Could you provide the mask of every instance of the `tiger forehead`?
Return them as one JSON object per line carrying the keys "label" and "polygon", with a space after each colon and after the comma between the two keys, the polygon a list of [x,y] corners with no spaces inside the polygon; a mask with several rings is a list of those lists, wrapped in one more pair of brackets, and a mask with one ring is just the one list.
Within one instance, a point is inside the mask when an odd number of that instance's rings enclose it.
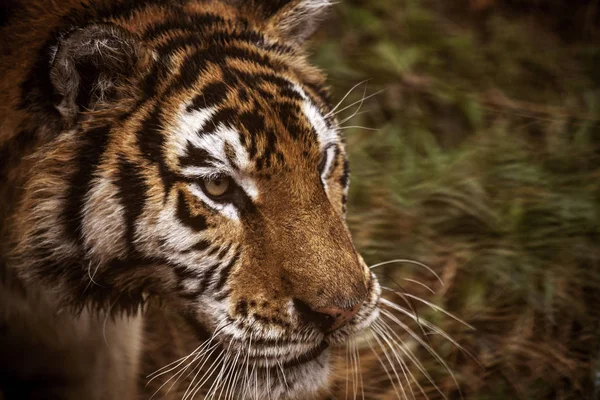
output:
{"label": "tiger forehead", "polygon": [[327,119],[324,106],[317,106],[301,86],[283,77],[272,74],[256,75],[252,82],[229,82],[219,79],[202,84],[181,104],[175,134],[180,135],[178,156],[180,165],[197,163],[215,167],[226,166],[235,169],[251,169],[261,172],[283,167],[292,167],[296,164],[316,163],[325,145],[339,138],[332,121]]}

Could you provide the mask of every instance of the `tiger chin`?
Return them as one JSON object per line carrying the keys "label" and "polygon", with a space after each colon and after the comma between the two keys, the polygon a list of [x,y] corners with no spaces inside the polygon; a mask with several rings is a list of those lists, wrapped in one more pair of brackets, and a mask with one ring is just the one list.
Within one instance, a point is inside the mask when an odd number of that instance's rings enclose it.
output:
{"label": "tiger chin", "polygon": [[[26,1],[2,29],[0,68],[0,187],[1,349],[0,373],[12,379],[1,381],[0,396],[6,398],[148,398],[138,384],[150,372],[163,366],[152,376],[186,381],[180,393],[157,387],[158,398],[230,397],[243,398],[304,399],[326,395],[330,379],[330,349],[365,331],[378,316],[379,284],[356,251],[344,222],[349,176],[344,144],[322,73],[308,63],[302,46],[330,7],[327,0],[216,1],[206,0],[78,0],[52,1]],[[156,362],[158,352],[182,358],[165,366]]]}

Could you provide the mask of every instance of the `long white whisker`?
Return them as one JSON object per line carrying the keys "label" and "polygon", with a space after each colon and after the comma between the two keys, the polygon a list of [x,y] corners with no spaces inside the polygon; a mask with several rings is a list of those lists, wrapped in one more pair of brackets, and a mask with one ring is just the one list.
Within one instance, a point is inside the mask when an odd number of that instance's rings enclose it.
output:
{"label": "long white whisker", "polygon": [[[368,99],[377,95],[383,92],[385,90],[383,89],[364,97],[357,101],[352,103],[349,105],[339,110],[333,114],[331,115],[336,115],[344,111],[349,108],[354,106],[359,103],[363,102]],[[331,113],[329,113],[325,116],[327,117],[331,116],[329,114]]]}
{"label": "long white whisker", "polygon": [[[186,379],[197,370],[200,372],[202,367],[205,363],[201,364],[199,362],[205,359],[208,360],[210,356],[217,350],[218,344],[214,344],[208,348],[200,354],[195,355],[194,359],[189,362],[186,366],[176,373],[169,378],[159,389],[159,390],[170,381],[175,378],[175,379],[167,391],[167,393],[176,385],[179,380],[183,375],[194,363],[198,362],[198,365],[191,370],[185,377],[184,380]],[[197,374],[193,377],[195,378]]]}
{"label": "long white whisker", "polygon": [[444,286],[444,284],[442,280],[438,274],[430,267],[423,263],[414,260],[406,259],[393,259],[395,260],[391,260],[375,264],[369,267],[371,269],[377,268],[377,267],[390,264],[397,263],[406,263],[416,265],[424,268],[428,271],[435,276],[442,286]]}
{"label": "long white whisker", "polygon": [[[253,336],[253,331],[250,331],[250,336],[247,353],[245,363],[245,373],[244,378],[245,376],[244,382],[246,382],[246,385],[244,386],[244,390],[241,398],[243,399],[246,398],[246,393],[250,386],[249,383],[250,378],[251,374],[249,375],[248,376],[249,367],[250,353],[252,344]],[[250,325],[249,329],[251,330],[252,325]]]}
{"label": "long white whisker", "polygon": [[[223,393],[223,391],[227,386],[228,388],[228,383],[231,376],[233,375],[232,372],[235,367],[235,359],[232,357],[231,361],[230,366],[228,366],[224,373],[224,378],[221,379],[222,381],[221,387],[218,398],[220,400]],[[239,352],[238,351],[237,356],[239,356]],[[215,393],[216,395],[216,390]]]}
{"label": "long white whisker", "polygon": [[409,293],[405,293],[406,296],[423,303],[427,305],[434,310],[442,313],[472,330],[476,330],[476,328],[451,313],[436,305],[435,304],[416,296]]}
{"label": "long white whisker", "polygon": [[365,98],[368,87],[368,83],[366,83],[364,88],[363,91],[362,99],[359,104],[356,110],[348,117],[344,119],[344,122],[340,122],[339,125],[341,125],[348,120],[354,117],[360,110],[361,109],[364,102],[364,98]]}
{"label": "long white whisker", "polygon": [[[380,319],[380,328],[385,331],[388,337],[397,347],[417,368],[444,397],[444,395],[437,386],[432,378],[415,355],[404,343],[404,342],[396,332],[384,321]],[[423,395],[427,398],[429,398],[419,383],[412,373],[408,367],[407,369],[408,373],[411,377]]]}
{"label": "long white whisker", "polygon": [[404,397],[404,399],[408,399],[408,398],[402,384],[400,383],[402,382],[395,367],[394,363],[389,356],[387,351],[385,347],[381,342],[379,339],[379,337],[381,334],[375,325],[373,323],[372,330],[377,334],[373,336],[377,342],[382,350],[386,359],[387,359],[396,379],[397,379],[398,385]]}
{"label": "long white whisker", "polygon": [[233,342],[231,340],[225,352],[225,355],[223,359],[223,363],[218,375],[209,388],[207,393],[205,397],[208,399],[215,394],[218,389],[221,385],[222,378],[224,374],[229,367],[229,360],[231,356],[230,349]]}
{"label": "long white whisker", "polygon": [[278,365],[283,377],[284,383],[287,389],[289,389],[289,387],[286,376],[285,372],[281,363],[280,360],[277,360]]}
{"label": "long white whisker", "polygon": [[[449,373],[457,388],[459,388],[458,383],[454,374],[444,359],[427,343],[422,339],[407,325],[403,323],[395,316],[390,312],[386,310],[381,310],[383,316],[384,315],[401,327],[432,355]],[[420,323],[424,323],[425,320],[420,319]]]}
{"label": "long white whisker", "polygon": [[[203,342],[195,349],[190,353],[160,368],[145,377],[150,379],[146,384],[146,386],[156,377],[169,372],[175,369],[189,358],[195,355],[197,351],[198,351],[206,344]],[[162,373],[160,372],[170,367],[175,364],[178,364],[171,368],[166,371]]]}
{"label": "long white whisker", "polygon": [[409,278],[402,278],[402,280],[416,284],[424,288],[430,292],[430,293],[435,294],[436,292],[431,288],[427,285],[417,280]]}
{"label": "long white whisker", "polygon": [[360,360],[360,351],[357,349],[356,353],[357,359],[359,376],[360,380],[361,396],[361,400],[365,400],[364,388],[364,384],[362,372],[362,366]]}
{"label": "long white whisker", "polygon": [[349,370],[348,366],[349,352],[349,346],[350,346],[349,342],[346,343],[345,354],[345,366],[346,366],[345,370],[346,374],[345,385],[345,399],[348,400],[348,396],[349,392],[348,388],[349,386]]}
{"label": "long white whisker", "polygon": [[[390,341],[388,336],[379,323],[375,322],[373,326],[374,330],[378,333],[381,339],[388,345],[389,349],[396,360],[401,370],[403,376],[407,384],[413,399],[415,398],[409,378],[407,374],[408,367],[405,362],[402,358],[398,353]],[[403,388],[403,392],[406,398],[409,399],[406,393]],[[402,385],[400,381],[400,387]]]}
{"label": "long white whisker", "polygon": [[350,126],[345,126],[337,128],[340,130],[353,129],[360,129],[372,131],[378,131],[381,129],[366,127],[357,125],[354,125]]}
{"label": "long white whisker", "polygon": [[270,393],[268,390],[271,386],[270,381],[270,371],[268,361],[266,357],[265,358],[265,365],[267,374],[266,383],[267,381],[267,394],[268,394],[267,398],[270,399]]}
{"label": "long white whisker", "polygon": [[357,390],[357,370],[356,361],[354,353],[354,347],[352,341],[350,341],[350,353],[351,359],[352,373],[352,377],[353,399],[356,400]]}
{"label": "long white whisker", "polygon": [[[160,368],[146,377],[151,379],[147,382],[150,383],[154,379],[162,374],[167,373],[175,369],[180,365],[187,359],[202,351],[207,347],[208,347],[218,332],[227,326],[231,324],[231,322],[221,327],[219,325],[215,330],[215,331],[210,338],[202,343],[193,351],[190,354],[172,362],[163,367]],[[161,373],[160,372],[176,363],[179,363],[174,367]]]}
{"label": "long white whisker", "polygon": [[335,107],[328,112],[324,117],[327,118],[331,116],[343,102],[352,92],[353,90],[364,83],[368,82],[371,79],[366,79],[354,85],[342,98],[335,106]]}
{"label": "long white whisker", "polygon": [[[392,376],[391,376],[387,367],[385,363],[381,358],[369,339],[367,337],[367,342],[371,350],[383,368],[388,378],[391,383],[398,398],[400,398],[400,394],[397,388],[396,387],[396,382]],[[378,335],[378,333],[374,331],[371,326],[370,330],[374,335],[374,336]],[[378,341],[378,344],[381,348],[381,345]]]}
{"label": "long white whisker", "polygon": [[358,112],[356,111],[351,115],[350,116],[343,119],[344,120],[339,121],[339,124],[340,126],[347,122],[356,116],[364,114],[370,112],[370,110],[365,110]]}
{"label": "long white whisker", "polygon": [[[225,356],[225,352],[221,349],[218,355],[209,366],[202,376],[198,381],[191,389],[191,391],[187,391],[182,400],[186,400],[188,396],[191,400],[202,387],[207,380],[211,378],[213,374],[216,370]],[[198,370],[198,374],[200,372],[203,366],[208,360],[210,358],[206,358],[202,365]],[[192,382],[197,378],[195,376]]]}
{"label": "long white whisker", "polygon": [[[173,379],[175,379],[167,391],[168,394],[183,375],[194,363],[198,362],[198,365],[191,370],[185,377],[184,380],[188,378],[190,375],[195,374],[187,389],[186,390],[186,394],[192,385],[198,374],[201,372],[202,368],[209,359],[211,355],[215,352],[219,345],[218,343],[211,345],[212,342],[218,333],[223,329],[232,323],[228,323],[222,326],[219,324],[209,339],[208,339],[201,345],[201,349],[192,353],[194,357],[187,365],[164,382],[153,395],[155,395],[167,384]],[[152,378],[153,379],[169,371],[166,371]],[[202,360],[206,360],[203,363]],[[193,373],[197,370],[197,373]]]}

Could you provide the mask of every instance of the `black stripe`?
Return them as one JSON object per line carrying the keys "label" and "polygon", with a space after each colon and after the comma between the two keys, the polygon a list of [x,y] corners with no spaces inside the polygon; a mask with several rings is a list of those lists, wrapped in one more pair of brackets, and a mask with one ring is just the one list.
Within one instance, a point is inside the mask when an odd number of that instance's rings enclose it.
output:
{"label": "black stripe", "polygon": [[300,124],[300,116],[306,118],[302,112],[300,107],[297,103],[293,103],[285,101],[277,104],[276,107],[277,113],[282,123],[286,128],[291,138],[297,140],[311,137],[311,133],[317,134],[312,127],[305,126]]}
{"label": "black stripe", "polygon": [[214,165],[212,164],[218,161],[218,160],[211,156],[205,149],[196,147],[189,142],[188,142],[186,146],[186,151],[185,155],[179,158],[179,163],[182,168],[187,167],[208,167]]}
{"label": "black stripe", "polygon": [[209,256],[213,256],[220,250],[220,246],[216,245],[215,246],[211,248],[207,255]]}
{"label": "black stripe", "polygon": [[135,226],[137,221],[143,210],[149,188],[145,181],[141,171],[138,166],[131,163],[124,159],[124,157],[120,157],[119,166],[119,175],[116,183],[119,191],[119,197],[124,208],[124,212],[126,231],[126,238],[129,248],[133,250],[133,244],[135,237]]}
{"label": "black stripe", "polygon": [[349,162],[347,158],[344,158],[343,165],[343,170],[342,174],[339,179],[339,181],[340,185],[344,188],[346,188],[348,184],[350,175],[350,171]]}
{"label": "black stripe", "polygon": [[221,16],[212,13],[192,14],[194,15],[187,14],[179,9],[169,15],[169,19],[158,24],[153,25],[143,33],[142,38],[145,40],[152,40],[161,36],[174,30],[178,31],[183,30],[193,32],[201,33],[203,29],[215,26],[223,26],[227,21]]}
{"label": "black stripe", "polygon": [[166,164],[163,155],[163,150],[165,137],[162,131],[163,127],[162,118],[158,102],[147,117],[143,121],[140,128],[136,133],[136,138],[143,156],[150,161],[158,166],[159,175],[164,186],[164,196],[166,201],[167,196],[170,191],[172,186],[176,179],[175,175]]}
{"label": "black stripe", "polygon": [[[222,46],[215,44],[207,48],[199,49],[195,52],[189,55],[183,62],[180,68],[180,74],[178,78],[174,83],[171,90],[176,92],[183,88],[188,89],[198,80],[199,75],[205,68],[208,63],[220,65],[228,58],[235,58],[250,61],[263,67],[268,68],[274,71],[283,71],[288,69],[280,63],[273,63],[270,57],[255,50],[244,48],[235,47],[234,45]],[[165,49],[159,47],[158,51],[172,51],[169,48]],[[254,78],[252,74],[248,74],[251,83]],[[175,42],[180,42],[182,38],[176,38]],[[181,43],[176,44],[181,47]],[[185,42],[184,46],[189,44]]]}
{"label": "black stripe", "polygon": [[256,140],[259,136],[265,129],[264,117],[260,115],[255,111],[251,112],[244,112],[238,116],[239,122],[248,132],[250,134],[249,139],[250,143],[246,143],[246,147],[249,153],[249,158],[254,159],[256,155],[257,149]]}
{"label": "black stripe", "polygon": [[77,132],[82,142],[78,149],[78,154],[73,163],[78,168],[69,181],[69,188],[65,204],[64,214],[67,227],[69,232],[73,235],[76,240],[81,241],[82,237],[82,227],[83,209],[86,197],[92,185],[92,179],[109,142],[110,134],[109,136],[110,128],[107,126],[102,126],[86,132]]}
{"label": "black stripe", "polygon": [[192,100],[192,104],[187,106],[186,111],[190,112],[194,110],[200,110],[218,105],[226,99],[229,91],[227,86],[225,83],[217,81],[218,82],[212,82],[208,84],[201,89],[201,93],[197,94]]}
{"label": "black stripe", "polygon": [[[262,34],[257,32],[248,30],[249,31],[214,31],[209,34],[206,34],[200,31],[192,32],[174,37],[157,46],[155,49],[160,57],[166,57],[186,47],[197,47],[201,44],[209,44],[209,47],[202,46],[198,51],[205,56],[212,55],[211,61],[215,62],[215,59],[223,60],[227,50],[235,48],[233,42],[235,41],[249,44],[258,50],[261,49],[260,43],[264,43],[264,38]],[[237,52],[233,52],[228,56],[239,56],[239,47]],[[257,56],[261,55],[256,51],[251,52]],[[260,62],[261,58],[257,58],[255,62]],[[241,57],[245,59],[251,57]],[[247,50],[245,54],[249,54]]]}
{"label": "black stripe", "polygon": [[174,266],[173,270],[181,282],[182,281],[188,279],[194,279],[199,277],[198,271],[189,268],[184,266],[176,265],[178,266]]}
{"label": "black stripe", "polygon": [[215,287],[215,291],[220,291],[224,286],[234,265],[236,264],[239,258],[241,252],[237,252],[234,257],[233,256],[229,263],[222,268],[220,272],[219,279],[216,283],[214,289]]}
{"label": "black stripe", "polygon": [[211,244],[212,243],[206,240],[200,240],[191,248],[195,251],[203,251],[207,249]]}
{"label": "black stripe", "polygon": [[200,214],[196,215],[192,215],[192,214],[185,199],[185,196],[183,192],[179,192],[178,196],[177,209],[177,217],[181,222],[189,227],[195,231],[202,231],[207,228],[207,224],[206,217]]}
{"label": "black stripe", "polygon": [[210,247],[211,244],[212,243],[206,240],[199,240],[199,241],[190,247],[180,252],[183,254],[187,254],[194,251],[203,251]]}
{"label": "black stripe", "polygon": [[223,124],[226,126],[233,126],[237,115],[239,111],[235,108],[226,107],[220,109],[208,120],[204,122],[203,126],[198,129],[198,135],[210,134],[214,133],[219,126],[219,125]]}
{"label": "black stripe", "polygon": [[210,283],[211,280],[219,265],[218,263],[207,267],[200,281],[199,286],[199,290],[203,291],[204,292]]}
{"label": "black stripe", "polygon": [[232,245],[231,243],[227,245],[222,247],[221,250],[217,256],[218,259],[221,260],[224,258],[229,251]]}
{"label": "black stripe", "polygon": [[254,6],[258,6],[259,10],[262,11],[262,16],[267,19],[273,17],[276,13],[280,12],[283,8],[292,2],[292,0],[269,0],[267,1],[261,0]]}
{"label": "black stripe", "polygon": [[226,289],[216,294],[215,297],[214,297],[216,301],[221,301],[228,297],[231,293],[231,292],[227,287]]}

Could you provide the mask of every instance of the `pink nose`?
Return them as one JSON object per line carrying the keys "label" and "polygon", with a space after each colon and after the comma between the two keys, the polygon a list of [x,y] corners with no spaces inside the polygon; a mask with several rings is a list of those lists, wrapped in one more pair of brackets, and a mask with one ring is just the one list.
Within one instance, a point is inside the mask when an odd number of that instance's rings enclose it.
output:
{"label": "pink nose", "polygon": [[346,325],[356,314],[360,308],[362,302],[359,302],[350,308],[346,309],[335,307],[325,307],[316,309],[312,309],[308,304],[295,298],[294,303],[296,310],[303,321],[309,324],[313,324],[325,333],[329,333]]}
{"label": "pink nose", "polygon": [[334,331],[342,327],[348,323],[356,314],[360,308],[360,302],[351,307],[353,308],[345,309],[334,307],[330,307],[322,308],[314,310],[314,312],[321,314],[329,321],[329,326],[324,326],[324,331],[327,333]]}

